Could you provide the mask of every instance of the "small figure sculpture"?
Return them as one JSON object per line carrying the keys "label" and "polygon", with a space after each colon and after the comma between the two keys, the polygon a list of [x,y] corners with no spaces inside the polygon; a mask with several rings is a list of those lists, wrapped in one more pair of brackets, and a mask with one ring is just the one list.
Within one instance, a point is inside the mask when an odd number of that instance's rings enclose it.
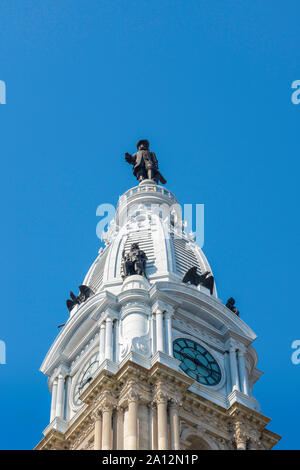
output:
{"label": "small figure sculpture", "polygon": [[226,307],[229,309],[238,316],[239,316],[239,311],[235,306],[235,299],[231,297],[232,298],[229,298],[226,304]]}
{"label": "small figure sculpture", "polygon": [[129,253],[125,254],[125,248],[122,253],[122,259],[123,275],[123,279],[131,275],[135,274],[134,272],[132,260],[131,262],[130,258]]}
{"label": "small figure sculpture", "polygon": [[74,296],[76,295],[71,291],[70,296],[72,300],[68,299],[67,300],[66,302],[69,313],[73,309],[76,304],[80,304],[84,302],[90,297],[95,294],[94,293],[90,287],[84,285],[80,285],[79,288],[80,292],[78,296]]}
{"label": "small figure sculpture", "polygon": [[145,273],[147,257],[144,251],[140,249],[138,243],[132,243],[129,253],[125,254],[125,250],[123,250],[122,257],[123,279],[129,276],[137,274],[146,277]]}
{"label": "small figure sculpture", "polygon": [[138,140],[137,147],[138,151],[133,155],[126,152],[125,155],[125,159],[128,163],[133,165],[133,173],[136,177],[138,181],[142,181],[146,179],[153,180],[157,185],[159,181],[163,184],[166,184],[166,180],[161,174],[158,169],[158,161],[156,157],[155,153],[149,150],[149,140]]}
{"label": "small figure sculpture", "polygon": [[213,294],[214,282],[214,278],[210,272],[206,271],[204,274],[200,275],[197,272],[197,267],[193,266],[195,267],[190,268],[184,276],[182,281],[185,283],[189,283],[193,285],[197,286],[201,285],[209,289],[211,295]]}

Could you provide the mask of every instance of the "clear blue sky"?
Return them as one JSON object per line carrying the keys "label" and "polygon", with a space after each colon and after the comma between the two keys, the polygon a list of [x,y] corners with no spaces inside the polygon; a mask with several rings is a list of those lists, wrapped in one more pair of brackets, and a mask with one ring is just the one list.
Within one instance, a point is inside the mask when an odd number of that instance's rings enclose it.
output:
{"label": "clear blue sky", "polygon": [[263,413],[272,418],[270,429],[284,436],[277,448],[300,449],[299,435],[300,407],[299,401],[300,367],[291,363],[291,341],[300,339],[299,304],[299,135],[300,107],[291,103],[291,83],[300,78],[299,43],[300,1],[134,0],[0,0],[0,77],[7,85],[7,105],[0,105],[1,139],[1,274],[2,296],[0,338],[7,344],[7,365],[0,365],[0,447],[30,449],[39,441],[49,420],[50,398],[45,377],[38,371],[44,356],[58,332],[57,325],[68,318],[65,301],[70,290],[79,285],[98,251],[100,242],[96,236],[96,207],[101,203],[116,203],[119,195],[136,183],[123,157],[125,151],[133,152],[138,138],[148,138],[160,161],[161,170],[168,180],[167,186],[182,203],[205,203],[205,251],[215,275],[219,295],[224,301],[233,294],[243,317],[258,335],[255,345],[259,355],[258,368],[265,372],[255,388],[255,395],[261,404]]}

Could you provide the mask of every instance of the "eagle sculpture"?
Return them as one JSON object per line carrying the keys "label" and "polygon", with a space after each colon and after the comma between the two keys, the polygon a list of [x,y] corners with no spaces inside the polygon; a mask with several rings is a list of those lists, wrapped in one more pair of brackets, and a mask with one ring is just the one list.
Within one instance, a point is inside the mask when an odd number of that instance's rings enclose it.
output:
{"label": "eagle sculpture", "polygon": [[187,271],[183,278],[182,282],[191,284],[197,286],[201,285],[209,289],[211,295],[213,294],[214,282],[214,278],[210,272],[208,271],[207,270],[204,274],[200,275],[197,273],[197,268],[198,267],[194,266]]}
{"label": "eagle sculpture", "polygon": [[75,295],[71,290],[70,295],[71,299],[67,299],[66,303],[68,309],[70,313],[76,304],[80,304],[84,302],[90,297],[95,294],[94,293],[91,288],[85,285],[81,285],[80,284],[79,289],[80,292],[78,296],[75,296]]}

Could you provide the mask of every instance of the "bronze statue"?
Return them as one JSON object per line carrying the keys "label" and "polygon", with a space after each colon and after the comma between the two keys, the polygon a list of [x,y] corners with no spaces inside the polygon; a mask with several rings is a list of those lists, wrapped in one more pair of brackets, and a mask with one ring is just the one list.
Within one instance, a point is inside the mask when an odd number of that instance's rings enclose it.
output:
{"label": "bronze statue", "polygon": [[197,272],[197,268],[198,267],[194,266],[187,271],[182,281],[185,283],[189,283],[193,285],[197,286],[201,285],[209,289],[211,295],[213,294],[214,280],[214,278],[210,272],[206,271],[204,274],[200,275]]}
{"label": "bronze statue", "polygon": [[79,288],[80,292],[78,296],[74,296],[76,295],[71,291],[70,296],[72,300],[68,299],[67,300],[66,302],[69,312],[73,309],[76,304],[80,304],[82,303],[94,294],[94,293],[91,288],[85,285],[80,285]]}
{"label": "bronze statue", "polygon": [[226,307],[229,309],[238,316],[239,316],[239,311],[235,306],[235,299],[231,297],[232,298],[229,298],[226,304]]}
{"label": "bronze statue", "polygon": [[148,140],[138,140],[137,147],[138,151],[133,155],[126,152],[125,155],[125,159],[128,163],[133,165],[133,173],[136,177],[138,181],[142,181],[148,179],[155,181],[157,185],[159,181],[163,184],[166,184],[166,180],[158,170],[158,161],[156,157],[155,153],[149,150],[149,144]]}
{"label": "bronze statue", "polygon": [[145,273],[147,257],[144,251],[140,249],[138,243],[132,243],[129,253],[125,254],[125,250],[123,250],[122,257],[123,279],[129,276],[137,274],[146,277],[146,273]]}

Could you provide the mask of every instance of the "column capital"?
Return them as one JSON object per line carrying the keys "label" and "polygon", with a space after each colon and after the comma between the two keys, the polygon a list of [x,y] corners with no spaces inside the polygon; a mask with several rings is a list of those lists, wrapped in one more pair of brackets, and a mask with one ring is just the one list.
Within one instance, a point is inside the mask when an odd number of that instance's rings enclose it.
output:
{"label": "column capital", "polygon": [[163,314],[163,310],[159,309],[161,308],[156,308],[157,309],[153,310],[152,314],[153,312],[154,315]]}
{"label": "column capital", "polygon": [[172,307],[166,303],[160,300],[157,300],[152,306],[152,313],[161,313],[168,312],[173,313],[174,311],[173,307]]}
{"label": "column capital", "polygon": [[102,413],[100,407],[97,407],[96,409],[92,411],[91,416],[92,421],[94,422],[100,419],[101,419],[102,415]]}
{"label": "column capital", "polygon": [[226,342],[226,346],[229,351],[236,351],[238,349],[238,345],[236,341],[231,338]]}
{"label": "column capital", "polygon": [[102,415],[105,412],[109,412],[113,410],[114,406],[114,402],[113,401],[108,399],[104,399],[99,406],[100,411],[101,409]]}
{"label": "column capital", "polygon": [[237,346],[237,350],[239,355],[242,356],[244,356],[246,354],[247,350],[245,346],[243,344],[239,343]]}
{"label": "column capital", "polygon": [[167,308],[169,309],[165,311],[166,318],[171,319],[174,314],[174,309],[172,308]]}
{"label": "column capital", "polygon": [[98,325],[101,326],[101,324],[107,320],[112,320],[110,321],[117,320],[119,317],[119,313],[115,310],[109,307],[102,312],[98,321]]}
{"label": "column capital", "polygon": [[147,407],[153,411],[153,410],[157,410],[157,405],[155,401],[152,401],[147,403]]}
{"label": "column capital", "polygon": [[182,401],[178,398],[171,398],[169,401],[169,408],[172,409],[176,409],[178,410],[182,405]]}
{"label": "column capital", "polygon": [[256,435],[258,436],[251,436],[251,438],[249,438],[249,442],[254,446],[255,446],[255,450],[263,449],[262,448],[262,436],[260,435]]}
{"label": "column capital", "polygon": [[155,394],[154,399],[157,405],[162,404],[167,404],[168,400],[168,396],[166,392],[162,390],[158,390]]}
{"label": "column capital", "polygon": [[52,382],[60,376],[62,376],[64,379],[69,373],[69,368],[66,364],[62,363],[57,367],[51,377],[51,382]]}
{"label": "column capital", "polygon": [[105,322],[106,318],[103,318],[105,317],[101,315],[101,316],[97,322],[97,326],[101,329],[102,327],[104,330],[105,326]]}
{"label": "column capital", "polygon": [[138,402],[140,399],[140,395],[137,391],[137,390],[133,388],[134,389],[129,390],[126,395],[127,401],[129,403],[134,402]]}
{"label": "column capital", "polygon": [[103,414],[103,412],[112,411],[113,409],[116,405],[116,400],[112,393],[107,390],[100,395],[99,403],[98,408]]}
{"label": "column capital", "polygon": [[127,389],[124,398],[128,403],[134,402],[138,402],[140,400],[141,396],[140,390],[139,386],[137,382],[134,378],[129,378],[128,382],[127,383]]}

